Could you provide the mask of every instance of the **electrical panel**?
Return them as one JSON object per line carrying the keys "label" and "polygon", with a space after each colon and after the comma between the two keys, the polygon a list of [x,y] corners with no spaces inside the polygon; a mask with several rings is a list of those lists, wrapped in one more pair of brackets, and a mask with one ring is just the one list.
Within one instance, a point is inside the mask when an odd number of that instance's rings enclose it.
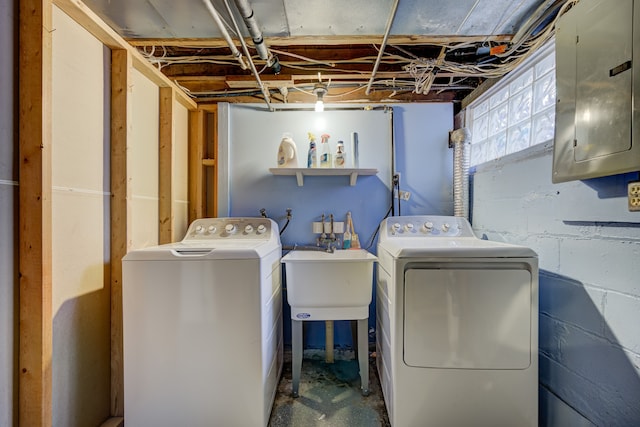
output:
{"label": "electrical panel", "polygon": [[556,28],[556,66],[557,100],[552,182],[560,182],[598,177],[640,170],[640,10],[640,1],[634,9],[634,0],[582,0],[559,19]]}

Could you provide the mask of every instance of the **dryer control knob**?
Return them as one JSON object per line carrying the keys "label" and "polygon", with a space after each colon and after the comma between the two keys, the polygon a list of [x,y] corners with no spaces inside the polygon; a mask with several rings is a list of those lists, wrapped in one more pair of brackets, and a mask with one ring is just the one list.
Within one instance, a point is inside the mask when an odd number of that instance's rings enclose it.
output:
{"label": "dryer control knob", "polygon": [[252,225],[249,225],[245,226],[245,230],[244,228],[245,233],[249,234],[253,232],[254,229]]}
{"label": "dryer control knob", "polygon": [[401,227],[402,226],[398,223],[394,223],[392,226],[392,230],[395,232],[399,231]]}
{"label": "dryer control knob", "polygon": [[195,233],[198,234],[203,234],[205,229],[204,228],[202,225],[198,225],[195,229]]}
{"label": "dryer control knob", "polygon": [[431,232],[433,228],[433,224],[434,225],[431,221],[428,221],[424,223],[424,228],[427,232]]}
{"label": "dryer control knob", "polygon": [[412,232],[414,228],[414,225],[411,223],[407,223],[404,227],[404,229],[408,232]]}
{"label": "dryer control knob", "polygon": [[257,232],[258,234],[262,234],[265,233],[267,229],[265,225],[261,224],[257,227]]}
{"label": "dryer control knob", "polygon": [[450,225],[448,223],[444,223],[441,228],[442,228],[443,233],[444,232],[446,232],[450,229]]}
{"label": "dryer control knob", "polygon": [[227,224],[225,227],[225,231],[229,234],[233,234],[237,231],[236,226],[237,225],[231,224]]}
{"label": "dryer control knob", "polygon": [[216,232],[216,227],[212,225],[210,225],[207,230],[208,230],[209,233],[212,234]]}

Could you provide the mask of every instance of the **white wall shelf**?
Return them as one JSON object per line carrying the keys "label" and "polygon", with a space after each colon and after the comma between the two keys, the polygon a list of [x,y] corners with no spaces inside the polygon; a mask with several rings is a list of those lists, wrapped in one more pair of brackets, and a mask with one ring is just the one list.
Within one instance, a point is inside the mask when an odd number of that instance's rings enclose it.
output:
{"label": "white wall shelf", "polygon": [[378,169],[362,168],[270,168],[269,170],[273,175],[288,176],[296,176],[298,186],[303,186],[304,176],[350,176],[350,185],[355,186],[358,175],[375,175],[378,173]]}

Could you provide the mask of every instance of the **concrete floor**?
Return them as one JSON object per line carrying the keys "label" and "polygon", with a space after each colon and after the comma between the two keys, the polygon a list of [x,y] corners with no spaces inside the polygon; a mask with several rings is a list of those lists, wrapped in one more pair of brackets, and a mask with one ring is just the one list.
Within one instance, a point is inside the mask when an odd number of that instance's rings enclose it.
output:
{"label": "concrete floor", "polygon": [[353,356],[353,352],[336,350],[334,363],[330,364],[324,361],[324,351],[305,351],[304,355],[298,398],[292,398],[291,393],[292,382],[291,375],[291,349],[285,349],[283,373],[278,388],[269,423],[270,427],[304,426],[359,427],[390,427],[375,364],[375,359],[370,356],[369,370],[370,392],[369,396],[362,396],[360,389],[360,380],[357,360]]}

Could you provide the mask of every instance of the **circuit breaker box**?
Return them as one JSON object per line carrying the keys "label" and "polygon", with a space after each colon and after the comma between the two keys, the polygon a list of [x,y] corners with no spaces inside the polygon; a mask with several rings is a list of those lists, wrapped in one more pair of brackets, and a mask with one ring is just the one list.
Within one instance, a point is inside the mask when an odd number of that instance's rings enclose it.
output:
{"label": "circuit breaker box", "polygon": [[558,20],[556,31],[556,64],[557,102],[552,182],[559,182],[604,176],[640,170],[640,80],[640,4],[640,0],[634,9],[634,0],[582,0]]}

